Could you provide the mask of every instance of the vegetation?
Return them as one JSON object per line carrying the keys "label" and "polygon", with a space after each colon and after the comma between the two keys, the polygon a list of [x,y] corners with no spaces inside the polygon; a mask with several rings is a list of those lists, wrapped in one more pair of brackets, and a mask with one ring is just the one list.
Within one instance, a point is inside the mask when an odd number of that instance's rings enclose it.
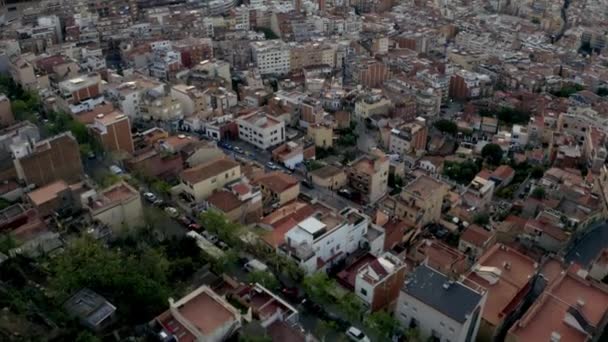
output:
{"label": "vegetation", "polygon": [[457,133],[458,129],[457,124],[452,121],[444,119],[441,119],[434,123],[434,126],[440,131],[447,134],[454,135]]}
{"label": "vegetation", "polygon": [[575,85],[566,85],[564,86],[559,90],[551,93],[554,95],[558,97],[562,97],[564,98],[569,97],[573,94],[585,89],[584,86],[577,84],[573,84]]}
{"label": "vegetation", "polygon": [[532,197],[538,199],[544,199],[546,196],[546,192],[544,188],[542,187],[535,187],[531,194]]}
{"label": "vegetation", "polygon": [[356,146],[358,135],[356,132],[356,126],[357,126],[356,122],[351,122],[351,123],[350,127],[339,130],[338,129],[339,137],[337,143],[338,145],[347,147],[350,146]]}
{"label": "vegetation", "polygon": [[597,95],[604,97],[608,96],[608,87],[601,87],[597,89]]}
{"label": "vegetation", "polygon": [[490,117],[495,117],[502,122],[509,125],[518,124],[525,124],[529,122],[530,114],[528,112],[513,108],[504,106],[502,106],[495,112],[486,109],[482,109],[478,112],[481,116]]}
{"label": "vegetation", "polygon": [[378,311],[366,317],[366,324],[374,333],[378,337],[382,340],[390,340],[393,335],[401,330],[400,324],[392,315],[385,311]]}
{"label": "vegetation", "polygon": [[248,274],[248,281],[251,283],[258,283],[268,289],[272,291],[276,291],[280,289],[280,285],[279,282],[273,274],[269,272],[263,271],[255,271]]}
{"label": "vegetation", "polygon": [[0,234],[0,253],[2,253],[7,254],[10,250],[19,246],[18,242],[12,235],[8,234]]}
{"label": "vegetation", "polygon": [[504,153],[502,149],[499,145],[491,143],[489,143],[484,146],[481,152],[481,154],[485,161],[486,161],[490,164],[494,165],[498,165],[501,163]]}
{"label": "vegetation", "polygon": [[265,28],[264,27],[260,28],[257,28],[256,31],[264,33],[265,39],[268,40],[276,39],[280,38],[269,28]]}
{"label": "vegetation", "polygon": [[316,160],[311,160],[307,162],[306,163],[307,171],[310,172],[321,168],[325,166],[325,164]]}
{"label": "vegetation", "polygon": [[531,170],[530,174],[532,178],[539,179],[543,177],[544,175],[545,170],[544,169],[542,166],[534,166]]}
{"label": "vegetation", "polygon": [[488,214],[486,213],[479,213],[474,216],[473,221],[475,224],[482,225],[486,225],[490,222],[490,218]]}
{"label": "vegetation", "polygon": [[324,148],[318,147],[316,147],[315,152],[315,156],[317,160],[326,158],[333,155],[336,155],[336,152],[333,147]]}
{"label": "vegetation", "polygon": [[476,161],[467,160],[461,163],[457,162],[446,161],[444,165],[444,175],[457,182],[462,184],[466,184],[470,183],[478,172],[480,171],[481,167],[480,163]]}
{"label": "vegetation", "polygon": [[36,115],[40,110],[40,103],[38,95],[34,92],[28,90],[24,90],[21,86],[15,83],[13,79],[7,76],[0,75],[0,93],[3,93],[7,95],[11,101],[11,108],[14,115],[17,120],[28,120],[35,123],[38,119]]}
{"label": "vegetation", "polygon": [[404,185],[404,181],[403,180],[400,176],[396,175],[393,173],[389,173],[388,182],[389,187],[393,188],[395,193],[399,193]]}

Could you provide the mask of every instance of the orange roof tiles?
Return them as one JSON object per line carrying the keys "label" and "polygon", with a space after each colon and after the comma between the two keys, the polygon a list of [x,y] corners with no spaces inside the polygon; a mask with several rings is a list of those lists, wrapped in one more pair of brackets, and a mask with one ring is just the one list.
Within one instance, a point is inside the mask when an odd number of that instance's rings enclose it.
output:
{"label": "orange roof tiles", "polygon": [[195,184],[210,178],[216,176],[221,173],[230,170],[239,166],[238,162],[228,159],[217,159],[204,164],[198,165],[192,168],[184,170],[181,174],[181,178],[192,184]]}
{"label": "orange roof tiles", "polygon": [[255,180],[255,182],[260,184],[267,188],[276,193],[280,193],[285,191],[300,183],[299,182],[298,179],[294,177],[279,171],[275,171],[263,175]]}

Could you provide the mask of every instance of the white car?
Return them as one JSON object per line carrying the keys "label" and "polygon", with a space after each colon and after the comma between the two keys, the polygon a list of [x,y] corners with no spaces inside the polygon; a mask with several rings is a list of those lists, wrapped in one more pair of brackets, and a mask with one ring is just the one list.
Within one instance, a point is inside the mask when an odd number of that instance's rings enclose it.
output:
{"label": "white car", "polygon": [[278,166],[272,162],[268,162],[266,165],[269,169],[273,170],[277,170],[278,168]]}
{"label": "white car", "polygon": [[124,173],[122,169],[119,166],[115,165],[111,165],[109,168],[112,173],[112,174],[117,175],[123,174]]}
{"label": "white car", "polygon": [[148,202],[153,203],[157,200],[157,196],[153,193],[149,192],[145,192],[147,193],[144,193],[144,197]]}
{"label": "white car", "polygon": [[354,327],[350,327],[346,332],[346,334],[349,338],[350,340],[360,342],[370,342],[370,339],[360,330]]}
{"label": "white car", "polygon": [[177,217],[179,214],[178,210],[175,208],[171,207],[167,207],[163,210],[170,216],[173,217]]}

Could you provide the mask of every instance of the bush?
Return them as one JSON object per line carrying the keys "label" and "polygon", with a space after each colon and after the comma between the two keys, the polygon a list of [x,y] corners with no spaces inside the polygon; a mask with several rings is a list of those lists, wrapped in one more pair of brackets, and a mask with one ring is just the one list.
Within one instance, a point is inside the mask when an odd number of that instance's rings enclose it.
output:
{"label": "bush", "polygon": [[477,162],[468,160],[461,163],[455,162],[446,161],[444,167],[444,175],[457,182],[463,184],[467,184],[471,182],[474,178],[476,174],[480,171],[480,167]]}
{"label": "bush", "polygon": [[441,119],[434,123],[434,126],[440,131],[447,134],[454,135],[457,133],[458,129],[457,124],[449,120]]}
{"label": "bush", "polygon": [[493,165],[499,165],[502,160],[504,153],[502,149],[499,145],[491,143],[490,144],[486,144],[483,148],[481,152],[482,157],[489,163]]}

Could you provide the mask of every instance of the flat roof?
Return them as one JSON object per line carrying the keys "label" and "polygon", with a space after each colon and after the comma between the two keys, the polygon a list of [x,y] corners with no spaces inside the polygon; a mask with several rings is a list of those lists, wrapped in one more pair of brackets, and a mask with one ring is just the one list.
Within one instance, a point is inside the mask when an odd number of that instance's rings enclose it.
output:
{"label": "flat roof", "polygon": [[62,180],[58,180],[45,186],[35,190],[27,194],[28,197],[32,203],[36,206],[38,206],[51,200],[55,198],[59,192],[66,190],[68,186],[66,182]]}
{"label": "flat roof", "polygon": [[314,217],[309,217],[299,223],[298,226],[302,229],[309,233],[314,235],[316,233],[326,228],[325,224]]}

